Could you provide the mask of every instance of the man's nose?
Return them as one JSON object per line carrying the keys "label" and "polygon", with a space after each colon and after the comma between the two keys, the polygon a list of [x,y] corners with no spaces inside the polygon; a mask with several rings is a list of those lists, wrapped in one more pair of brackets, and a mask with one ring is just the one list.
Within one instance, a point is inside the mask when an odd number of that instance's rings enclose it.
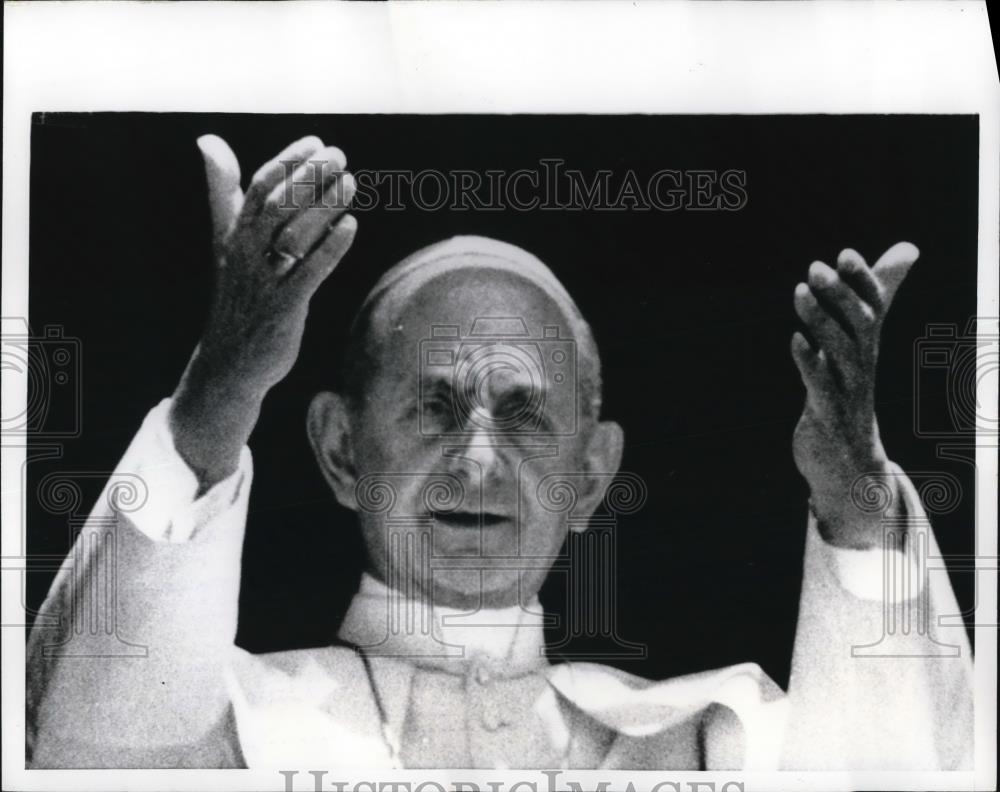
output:
{"label": "man's nose", "polygon": [[489,417],[483,408],[477,408],[470,417],[467,437],[464,448],[458,456],[466,462],[460,465],[467,474],[472,473],[471,466],[478,466],[484,479],[497,474],[502,464],[501,453],[495,442],[495,436],[490,433],[487,428]]}
{"label": "man's nose", "polygon": [[464,457],[469,460],[479,465],[485,474],[493,472],[499,463],[499,455],[490,435],[480,428],[470,436],[466,447]]}

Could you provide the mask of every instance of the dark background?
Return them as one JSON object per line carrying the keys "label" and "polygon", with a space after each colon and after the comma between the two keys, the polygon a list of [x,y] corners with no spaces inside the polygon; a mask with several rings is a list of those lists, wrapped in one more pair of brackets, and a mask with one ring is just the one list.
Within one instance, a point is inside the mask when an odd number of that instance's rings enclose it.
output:
{"label": "dark background", "polygon": [[[883,438],[890,455],[907,470],[948,471],[960,479],[964,495],[959,508],[934,520],[944,553],[973,553],[974,477],[970,465],[936,458],[936,443],[914,434],[914,344],[931,321],[965,325],[975,310],[979,120],[973,116],[713,116],[268,116],[111,114],[37,114],[31,148],[30,321],[35,334],[53,323],[81,342],[81,436],[61,442],[61,457],[42,459],[51,442],[33,438],[27,492],[28,551],[35,558],[65,554],[72,539],[73,520],[46,512],[34,492],[40,478],[55,470],[109,473],[150,408],[173,390],[203,323],[210,287],[209,229],[197,135],[213,131],[230,141],[243,166],[244,178],[293,139],[312,132],[347,151],[351,169],[538,169],[542,157],[558,157],[586,173],[605,168],[648,175],[663,169],[745,169],[749,204],[741,212],[471,211],[362,211],[355,246],[316,298],[299,365],[269,396],[251,444],[256,465],[243,567],[239,644],[257,651],[328,643],[358,582],[361,545],[350,514],[336,506],[315,467],[304,435],[304,414],[313,392],[332,383],[340,343],[354,309],[383,270],[417,248],[457,233],[483,233],[526,247],[551,266],[591,321],[604,360],[606,415],[622,423],[628,439],[623,469],[641,475],[650,488],[648,504],[618,524],[618,634],[624,640],[648,644],[646,658],[604,660],[653,679],[752,659],[785,685],[800,589],[807,492],[793,465],[789,443],[804,395],[787,347],[795,325],[791,293],[813,259],[832,261],[843,246],[854,246],[871,262],[896,240],[914,241],[923,254],[899,294],[884,331],[877,398]],[[52,563],[36,563],[28,582],[28,609],[39,606],[53,574]],[[944,388],[921,395],[939,423],[948,424]],[[963,609],[972,605],[973,581],[967,572],[952,575]],[[547,608],[562,614],[565,598],[556,579],[541,592]],[[565,652],[614,652],[609,641],[581,638]],[[103,484],[99,475],[80,478],[90,506]]]}

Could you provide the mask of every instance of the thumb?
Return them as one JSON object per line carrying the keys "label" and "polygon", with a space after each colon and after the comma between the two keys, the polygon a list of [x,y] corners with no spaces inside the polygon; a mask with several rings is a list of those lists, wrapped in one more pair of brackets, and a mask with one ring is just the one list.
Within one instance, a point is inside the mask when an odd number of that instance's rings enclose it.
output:
{"label": "thumb", "polygon": [[197,143],[202,155],[205,167],[209,205],[213,230],[213,245],[217,253],[234,225],[242,207],[244,198],[240,183],[240,168],[236,157],[229,145],[220,137],[211,134],[198,137]]}
{"label": "thumb", "polygon": [[911,268],[919,256],[919,251],[916,246],[908,242],[901,242],[894,245],[882,255],[872,268],[874,274],[885,290],[884,297],[885,311],[889,308],[899,287],[905,279]]}

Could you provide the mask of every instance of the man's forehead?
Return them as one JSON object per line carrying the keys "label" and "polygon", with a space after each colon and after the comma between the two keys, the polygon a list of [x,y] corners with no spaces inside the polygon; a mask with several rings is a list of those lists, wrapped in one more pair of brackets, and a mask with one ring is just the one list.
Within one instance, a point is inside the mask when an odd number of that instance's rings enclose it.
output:
{"label": "man's forehead", "polygon": [[[528,356],[521,366],[505,367],[515,371],[533,371],[539,367],[537,345],[559,340],[573,343],[572,327],[560,307],[539,285],[514,273],[478,267],[474,269],[454,269],[436,276],[409,294],[393,313],[380,316],[372,326],[378,337],[376,346],[384,363],[382,374],[393,380],[411,380],[411,375],[421,375],[433,381],[449,380],[465,367],[476,368],[475,361],[484,355],[494,364],[511,356]],[[494,387],[538,386],[531,377],[520,378],[511,374],[500,378],[491,375]]]}
{"label": "man's forehead", "polygon": [[382,330],[407,337],[426,334],[443,325],[456,328],[460,336],[539,336],[545,327],[558,327],[563,337],[570,337],[569,321],[560,307],[540,286],[528,279],[507,271],[478,267],[449,270],[426,282],[393,306],[395,310],[382,318]]}
{"label": "man's forehead", "polygon": [[379,319],[384,329],[393,329],[399,318],[418,309],[461,316],[483,310],[511,308],[509,303],[513,302],[526,308],[538,308],[540,303],[550,311],[553,303],[569,325],[582,323],[578,310],[560,282],[544,263],[526,250],[498,240],[475,236],[459,236],[425,247],[405,259],[385,273],[369,294],[359,316],[367,316],[369,327]]}
{"label": "man's forehead", "polygon": [[[482,237],[454,237],[418,251],[386,272],[369,294],[357,316],[352,334],[364,343],[365,379],[408,385],[420,372],[431,373],[438,360],[448,360],[444,368],[480,358],[470,355],[470,345],[495,346],[482,350],[492,371],[505,354],[532,357],[522,361],[524,369],[549,371],[565,380],[568,365],[572,391],[578,383],[587,391],[588,404],[600,405],[600,364],[593,336],[570,295],[548,267],[530,253],[513,245]],[[543,352],[555,358],[542,366]]]}

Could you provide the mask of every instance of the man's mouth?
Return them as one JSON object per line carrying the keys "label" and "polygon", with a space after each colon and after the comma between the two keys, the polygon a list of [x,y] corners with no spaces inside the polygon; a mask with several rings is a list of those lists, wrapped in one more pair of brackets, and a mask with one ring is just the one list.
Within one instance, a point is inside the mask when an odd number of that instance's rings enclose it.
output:
{"label": "man's mouth", "polygon": [[454,511],[456,512],[431,512],[431,516],[436,522],[451,527],[468,529],[481,528],[487,528],[507,522],[508,518],[501,514],[489,512]]}

